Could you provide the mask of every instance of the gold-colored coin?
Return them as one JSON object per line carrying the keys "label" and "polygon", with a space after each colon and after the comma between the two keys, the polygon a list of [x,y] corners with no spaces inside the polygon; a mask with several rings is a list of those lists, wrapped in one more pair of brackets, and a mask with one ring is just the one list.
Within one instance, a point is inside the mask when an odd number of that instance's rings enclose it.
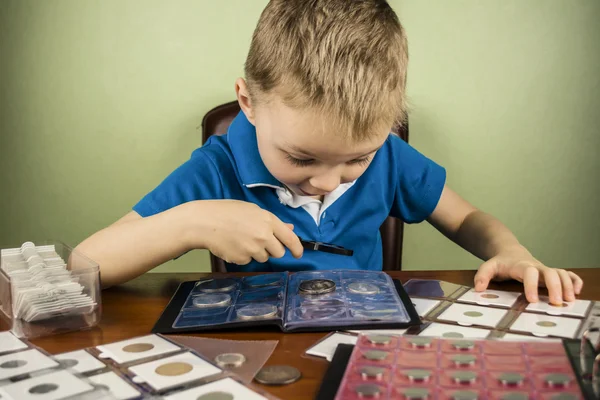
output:
{"label": "gold-colored coin", "polygon": [[193,366],[191,364],[183,362],[173,362],[158,366],[155,371],[158,375],[167,376],[178,376],[183,375],[193,370]]}
{"label": "gold-colored coin", "polygon": [[122,350],[125,352],[136,353],[138,353],[148,351],[154,348],[154,345],[149,343],[136,343],[125,346]]}

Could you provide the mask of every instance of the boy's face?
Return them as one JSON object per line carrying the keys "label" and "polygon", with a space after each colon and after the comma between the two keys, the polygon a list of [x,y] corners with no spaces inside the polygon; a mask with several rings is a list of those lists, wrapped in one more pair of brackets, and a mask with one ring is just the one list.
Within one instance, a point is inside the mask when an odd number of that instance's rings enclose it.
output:
{"label": "boy's face", "polygon": [[266,167],[273,176],[297,194],[305,196],[322,196],[331,192],[341,184],[356,180],[365,172],[376,152],[387,139],[390,129],[385,129],[372,135],[368,141],[354,143],[335,132],[335,127],[333,123],[308,110],[296,110],[288,107],[272,95],[268,103],[253,106],[245,99],[240,99],[242,90],[238,90],[238,98],[243,109],[250,122],[256,126],[258,146],[261,157]]}

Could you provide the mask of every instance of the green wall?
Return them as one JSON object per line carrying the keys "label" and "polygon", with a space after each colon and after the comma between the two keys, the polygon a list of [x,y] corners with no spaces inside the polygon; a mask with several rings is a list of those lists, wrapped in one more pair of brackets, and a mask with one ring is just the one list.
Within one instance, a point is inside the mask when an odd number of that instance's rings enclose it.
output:
{"label": "green wall", "polygon": [[[203,114],[214,105],[234,99],[233,80],[241,75],[249,38],[266,0],[176,1],[0,0],[0,243],[16,244],[29,239],[58,238],[72,245],[125,214],[135,202],[188,157],[201,140],[199,127]],[[600,1],[529,0],[445,1],[392,1],[408,31],[411,55],[409,92],[411,103],[411,143],[448,169],[450,185],[476,205],[504,220],[537,256],[549,264],[565,268],[599,266],[600,254],[600,216],[598,211],[600,127]],[[479,263],[425,224],[407,227],[404,263],[410,269],[475,268]],[[158,268],[163,271],[204,270],[209,267],[207,252],[198,251]]]}

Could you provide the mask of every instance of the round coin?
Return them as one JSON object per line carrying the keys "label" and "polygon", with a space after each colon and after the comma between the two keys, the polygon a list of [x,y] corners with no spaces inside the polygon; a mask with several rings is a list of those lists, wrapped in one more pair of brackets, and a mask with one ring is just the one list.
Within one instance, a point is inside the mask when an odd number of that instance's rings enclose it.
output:
{"label": "round coin", "polygon": [[268,366],[262,368],[255,377],[256,381],[262,384],[269,385],[285,385],[293,383],[300,379],[302,375],[298,369],[290,366]]}
{"label": "round coin", "polygon": [[550,321],[539,321],[535,324],[541,327],[555,327],[558,325],[554,322]]}
{"label": "round coin", "polygon": [[379,287],[373,284],[365,282],[353,282],[348,285],[348,291],[351,293],[366,295],[370,295],[379,293]]}
{"label": "round coin", "polygon": [[431,371],[420,369],[413,369],[409,370],[405,373],[411,382],[427,382],[432,374]]}
{"label": "round coin", "polygon": [[551,400],[575,400],[579,398],[578,396],[572,393],[560,393],[551,397]]}
{"label": "round coin", "polygon": [[418,338],[413,338],[409,340],[409,344],[410,343],[412,347],[419,348],[426,348],[431,347],[432,342],[432,338],[420,337],[416,337]]}
{"label": "round coin", "polygon": [[460,341],[456,341],[452,343],[453,347],[459,350],[470,350],[474,348],[476,344],[472,341],[466,340],[462,340]]}
{"label": "round coin", "polygon": [[476,400],[478,399],[478,395],[476,392],[468,391],[458,391],[453,393],[451,398],[454,400]]}
{"label": "round coin", "polygon": [[236,368],[240,367],[245,363],[246,359],[244,355],[239,353],[224,353],[215,357],[215,361],[218,366],[222,368]]}
{"label": "round coin", "polygon": [[456,332],[446,332],[442,334],[442,337],[447,338],[464,338],[464,336],[462,333]]}
{"label": "round coin", "polygon": [[452,374],[452,377],[455,382],[459,384],[468,384],[475,383],[477,376],[478,375],[474,372],[470,371],[460,371]]}
{"label": "round coin", "polygon": [[408,400],[426,400],[429,398],[429,394],[430,394],[429,390],[424,388],[407,388],[409,389],[405,389],[402,393],[404,397]]}
{"label": "round coin", "polygon": [[506,386],[515,386],[520,385],[522,384],[524,380],[524,376],[522,374],[516,373],[504,373],[500,375],[498,379],[499,379],[500,383]]}
{"label": "round coin", "polygon": [[373,350],[368,350],[363,353],[363,357],[366,359],[373,361],[381,361],[386,359],[390,353],[386,352],[387,351]]}
{"label": "round coin", "polygon": [[560,304],[547,303],[550,305],[550,306],[558,308],[567,307],[570,305],[564,302]]}
{"label": "round coin", "polygon": [[368,334],[367,339],[370,343],[377,345],[386,345],[392,342],[392,338],[391,336],[383,335],[369,335]]}
{"label": "round coin", "polygon": [[192,297],[192,302],[195,308],[200,308],[225,307],[231,304],[231,295],[224,293],[216,293],[212,294],[200,294]]}
{"label": "round coin", "polygon": [[555,373],[553,374],[549,374],[545,376],[545,382],[551,387],[564,387],[568,385],[571,381],[571,377],[568,375],[559,373]]}
{"label": "round coin", "polygon": [[366,379],[372,379],[381,380],[385,371],[385,369],[383,368],[371,366],[365,366],[360,369],[361,378]]}
{"label": "round coin", "polygon": [[497,299],[500,297],[496,294],[490,293],[484,293],[479,296],[486,299]]}
{"label": "round coin", "polygon": [[216,392],[211,392],[203,394],[196,398],[196,400],[233,400],[236,398],[230,393],[220,391]]}
{"label": "round coin", "polygon": [[299,292],[303,294],[315,295],[319,295],[329,293],[335,291],[336,285],[334,281],[327,279],[314,279],[301,282],[299,286]]}
{"label": "round coin", "polygon": [[268,304],[263,304],[257,303],[240,307],[237,311],[237,315],[239,319],[246,320],[250,320],[271,318],[277,315],[278,310],[276,306]]}
{"label": "round coin", "polygon": [[463,313],[465,316],[472,317],[474,318],[483,316],[483,313],[482,313],[478,311],[467,311]]}
{"label": "round coin", "polygon": [[501,398],[501,400],[529,400],[530,396],[526,393],[512,392],[511,392],[504,394]]}
{"label": "round coin", "polygon": [[381,390],[379,386],[371,384],[364,384],[356,386],[355,390],[359,397],[370,398],[375,398],[380,396]]}
{"label": "round coin", "polygon": [[244,278],[244,282],[248,287],[257,288],[262,287],[273,286],[278,285],[281,281],[281,274],[266,274],[264,275],[260,275],[252,276]]}
{"label": "round coin", "polygon": [[458,354],[452,356],[451,359],[454,363],[455,365],[460,366],[470,366],[474,365],[476,361],[476,357],[473,355]]}
{"label": "round coin", "polygon": [[227,277],[222,279],[210,279],[197,282],[195,286],[196,289],[207,293],[228,292],[234,290],[236,285],[236,281]]}

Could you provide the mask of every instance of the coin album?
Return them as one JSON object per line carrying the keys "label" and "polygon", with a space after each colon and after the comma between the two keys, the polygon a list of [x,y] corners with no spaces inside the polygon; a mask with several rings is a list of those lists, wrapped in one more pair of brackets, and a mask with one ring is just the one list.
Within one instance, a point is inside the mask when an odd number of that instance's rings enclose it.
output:
{"label": "coin album", "polygon": [[124,400],[157,399],[178,400],[224,398],[236,400],[275,400],[276,398],[252,385],[245,384],[237,375],[216,365],[217,360],[208,360],[196,352],[162,336],[153,334],[52,356],[28,342],[17,338],[9,332],[0,332],[0,400],[65,399],[96,400]]}
{"label": "coin album", "polygon": [[516,340],[580,339],[585,331],[592,331],[592,339],[596,340],[600,336],[593,328],[600,328],[600,302],[585,300],[577,300],[556,305],[550,304],[547,296],[541,296],[538,303],[529,303],[522,293],[494,290],[475,292],[473,288],[437,280],[415,279],[405,282],[404,287],[415,305],[424,323],[419,326],[410,327],[406,333],[420,336],[466,338],[502,338]]}
{"label": "coin album", "polygon": [[336,270],[332,271],[311,271],[274,273],[240,277],[233,277],[225,275],[214,275],[207,279],[182,283],[154,327],[153,333],[176,333],[223,329],[247,328],[254,326],[277,325],[283,332],[322,331],[356,328],[361,329],[406,328],[420,323],[417,313],[400,282],[392,279],[386,273],[375,271]]}
{"label": "coin album", "polygon": [[530,399],[553,400],[590,400],[600,398],[600,385],[597,365],[600,361],[597,351],[588,339],[565,339],[552,342],[509,342],[489,339],[475,340],[368,334],[360,334],[356,345],[342,344],[338,346],[316,399],[321,400],[355,400],[369,398],[384,400],[526,400]]}

